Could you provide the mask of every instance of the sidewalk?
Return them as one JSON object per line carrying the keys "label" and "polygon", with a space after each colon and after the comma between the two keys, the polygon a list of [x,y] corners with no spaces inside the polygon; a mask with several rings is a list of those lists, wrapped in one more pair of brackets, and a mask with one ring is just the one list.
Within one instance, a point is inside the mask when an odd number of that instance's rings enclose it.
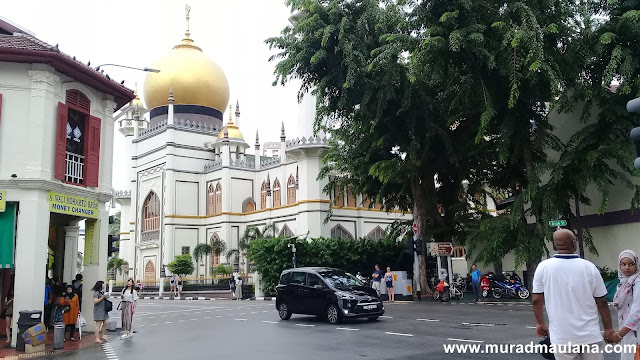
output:
{"label": "sidewalk", "polygon": [[[54,334],[53,329],[51,329],[47,332],[46,351],[28,354],[24,352],[15,350],[15,348],[5,348],[3,343],[0,349],[0,359],[5,360],[30,359],[46,355],[57,354],[76,350],[94,346],[100,346],[100,344],[95,343],[95,337],[93,332],[88,332],[84,331],[82,335],[82,340],[79,340],[76,333],[76,341],[67,340],[64,344],[64,349],[53,350]],[[119,331],[112,332],[108,331],[104,334],[107,341],[119,336]]]}

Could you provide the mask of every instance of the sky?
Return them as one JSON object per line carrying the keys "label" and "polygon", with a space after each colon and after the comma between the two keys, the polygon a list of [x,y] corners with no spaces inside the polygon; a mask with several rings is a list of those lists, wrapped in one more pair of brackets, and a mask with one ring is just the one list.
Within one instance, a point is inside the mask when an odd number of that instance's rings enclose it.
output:
{"label": "sky", "polygon": [[[224,70],[230,86],[230,103],[235,106],[236,100],[240,102],[241,118],[240,128],[249,145],[254,145],[256,129],[260,131],[260,142],[279,141],[281,123],[284,122],[287,138],[307,136],[311,134],[298,134],[297,118],[298,112],[297,94],[299,83],[292,82],[285,87],[273,86],[275,62],[269,62],[268,58],[273,53],[263,41],[269,37],[277,36],[288,23],[290,12],[283,0],[134,0],[114,0],[106,1],[84,0],[23,0],[19,1],[2,1],[1,16],[35,33],[36,37],[52,45],[59,44],[60,50],[84,62],[90,61],[92,66],[109,63],[138,67],[150,67],[185,36],[185,4],[191,5],[190,20],[191,39]],[[127,179],[128,169],[119,162],[126,160],[121,150],[126,143],[116,126],[114,150],[114,168],[113,187],[124,190],[129,183]],[[146,73],[104,66],[105,74],[118,81],[125,80],[125,85],[133,89],[136,81],[141,94]]]}

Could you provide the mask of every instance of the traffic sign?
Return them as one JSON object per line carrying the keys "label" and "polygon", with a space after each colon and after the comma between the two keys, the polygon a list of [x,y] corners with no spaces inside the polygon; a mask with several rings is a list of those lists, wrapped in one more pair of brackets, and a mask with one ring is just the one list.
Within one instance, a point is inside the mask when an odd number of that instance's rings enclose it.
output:
{"label": "traffic sign", "polygon": [[412,227],[414,235],[417,235],[418,233],[418,228],[416,223],[413,223]]}
{"label": "traffic sign", "polygon": [[566,226],[567,225],[567,221],[565,220],[552,220],[554,221],[549,221],[549,226],[554,227]]}
{"label": "traffic sign", "polygon": [[453,253],[453,248],[452,243],[441,243],[431,242],[433,243],[428,243],[429,245],[430,254],[433,256],[451,256]]}
{"label": "traffic sign", "polygon": [[127,264],[124,265],[123,266],[122,264],[121,269],[123,273],[127,273],[129,270],[129,265]]}

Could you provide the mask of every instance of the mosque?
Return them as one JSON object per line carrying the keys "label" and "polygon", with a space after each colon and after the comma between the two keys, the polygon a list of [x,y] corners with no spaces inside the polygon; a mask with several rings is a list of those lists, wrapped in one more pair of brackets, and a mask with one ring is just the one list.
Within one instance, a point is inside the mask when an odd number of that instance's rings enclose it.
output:
{"label": "mosque", "polygon": [[[274,119],[265,119],[274,123],[274,133],[266,134],[269,139],[280,139],[279,146],[270,141],[268,157],[262,150],[258,132],[252,149],[241,130],[240,104],[236,100],[234,109],[229,104],[229,85],[224,72],[193,40],[189,31],[189,10],[187,6],[187,29],[183,40],[152,66],[159,73],[150,73],[144,82],[143,103],[138,96],[115,115],[116,125],[126,138],[126,156],[120,164],[129,168],[130,189],[120,189],[115,197],[121,208],[120,256],[130,264],[129,276],[154,284],[163,272],[163,268],[178,255],[191,253],[199,243],[225,244],[226,250],[222,255],[211,255],[196,265],[192,278],[203,278],[211,275],[211,269],[222,263],[230,263],[224,254],[239,248],[239,241],[248,226],[260,229],[273,224],[279,236],[356,238],[365,237],[378,239],[384,236],[386,228],[396,220],[412,216],[398,212],[386,212],[362,195],[353,193],[348,189],[327,196],[323,191],[326,181],[317,179],[328,144],[326,137],[312,135],[312,128],[315,115],[315,100],[308,95],[298,108],[298,128],[303,131],[299,138],[287,138],[286,129]],[[239,253],[231,262],[239,273],[247,274],[250,270],[243,254]],[[325,222],[327,213],[331,213],[329,221]]]}

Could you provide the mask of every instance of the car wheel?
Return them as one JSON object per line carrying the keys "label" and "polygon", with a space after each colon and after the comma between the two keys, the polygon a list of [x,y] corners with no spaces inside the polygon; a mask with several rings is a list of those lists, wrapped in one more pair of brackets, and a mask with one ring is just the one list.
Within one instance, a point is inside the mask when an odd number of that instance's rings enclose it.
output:
{"label": "car wheel", "polygon": [[368,320],[370,321],[374,321],[378,320],[379,316],[372,316],[374,317],[369,317]]}
{"label": "car wheel", "polygon": [[327,307],[326,316],[328,322],[332,324],[336,324],[340,322],[340,317],[339,310],[335,304],[331,304]]}
{"label": "car wheel", "polygon": [[279,315],[282,320],[289,320],[292,314],[290,310],[285,302],[281,302],[278,308]]}

